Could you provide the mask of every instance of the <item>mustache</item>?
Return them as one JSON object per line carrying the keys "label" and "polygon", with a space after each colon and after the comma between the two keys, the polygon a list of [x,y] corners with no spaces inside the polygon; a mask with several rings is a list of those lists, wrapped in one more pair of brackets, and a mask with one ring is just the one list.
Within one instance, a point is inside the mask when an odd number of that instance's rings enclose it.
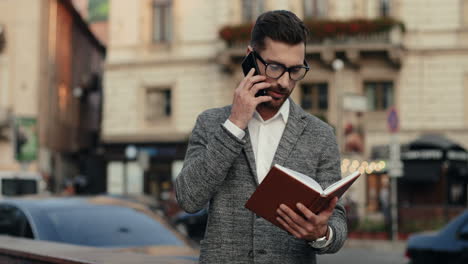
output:
{"label": "mustache", "polygon": [[271,87],[265,90],[267,90],[272,91],[278,93],[284,94],[288,94],[289,93],[289,89],[278,85],[279,86],[274,87]]}

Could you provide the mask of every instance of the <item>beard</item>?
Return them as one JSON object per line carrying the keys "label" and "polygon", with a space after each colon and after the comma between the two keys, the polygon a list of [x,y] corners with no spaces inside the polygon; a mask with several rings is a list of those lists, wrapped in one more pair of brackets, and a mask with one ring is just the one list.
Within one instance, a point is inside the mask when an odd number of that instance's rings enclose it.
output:
{"label": "beard", "polygon": [[278,86],[274,88],[270,88],[266,89],[266,94],[272,97],[272,100],[268,102],[262,103],[261,106],[269,110],[279,110],[283,104],[289,97],[291,92],[289,89],[279,86]]}

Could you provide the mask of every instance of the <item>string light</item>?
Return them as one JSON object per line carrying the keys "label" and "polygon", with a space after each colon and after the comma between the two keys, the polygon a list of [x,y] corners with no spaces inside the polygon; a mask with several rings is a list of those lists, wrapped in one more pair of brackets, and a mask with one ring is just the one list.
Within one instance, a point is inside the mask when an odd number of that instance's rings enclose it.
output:
{"label": "string light", "polygon": [[346,158],[342,160],[341,165],[341,172],[342,174],[351,173],[357,171],[358,171],[362,174],[366,173],[367,174],[371,174],[377,172],[381,172],[385,170],[386,166],[386,161],[382,160],[378,161],[373,161],[369,162],[367,161],[351,160]]}

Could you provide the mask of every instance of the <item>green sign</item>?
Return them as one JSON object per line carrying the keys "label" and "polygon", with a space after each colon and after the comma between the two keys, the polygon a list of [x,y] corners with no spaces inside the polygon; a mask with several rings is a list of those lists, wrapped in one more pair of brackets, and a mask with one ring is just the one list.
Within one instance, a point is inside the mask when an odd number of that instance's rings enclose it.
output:
{"label": "green sign", "polygon": [[109,8],[109,4],[108,0],[89,0],[88,5],[88,10],[89,16],[88,21],[92,23],[94,22],[107,21],[108,19]]}
{"label": "green sign", "polygon": [[37,122],[36,118],[19,117],[15,119],[15,155],[17,160],[21,162],[28,162],[37,160],[38,145],[37,126]]}

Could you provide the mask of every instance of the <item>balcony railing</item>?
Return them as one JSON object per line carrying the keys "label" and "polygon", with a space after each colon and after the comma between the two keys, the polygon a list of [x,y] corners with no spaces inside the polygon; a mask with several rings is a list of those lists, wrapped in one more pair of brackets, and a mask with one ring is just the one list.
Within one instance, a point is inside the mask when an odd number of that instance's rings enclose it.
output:
{"label": "balcony railing", "polygon": [[[312,45],[325,44],[338,44],[361,43],[393,43],[396,39],[397,35],[405,31],[405,27],[403,23],[391,18],[380,18],[371,20],[357,19],[344,21],[326,20],[316,20],[304,21],[309,32],[307,42]],[[223,27],[219,32],[220,38],[224,40],[229,48],[241,47],[245,47],[250,39],[250,33],[254,24],[243,24],[239,25],[232,25]]]}
{"label": "balcony railing", "polygon": [[[384,55],[393,66],[400,67],[403,47],[403,34],[405,30],[404,24],[394,19],[388,18],[380,18],[372,20],[366,20],[360,19],[344,21],[320,20],[304,21],[309,31],[307,42],[306,52],[308,56],[319,55],[320,60],[329,66],[340,51],[346,58],[349,63],[355,66],[359,66],[361,62],[361,56],[367,52],[372,52]],[[229,25],[224,27],[219,32],[219,37],[225,41],[227,48],[220,54],[219,61],[224,66],[226,71],[230,71],[234,70],[239,62],[245,55],[245,49],[250,39],[250,35],[253,24]]]}

